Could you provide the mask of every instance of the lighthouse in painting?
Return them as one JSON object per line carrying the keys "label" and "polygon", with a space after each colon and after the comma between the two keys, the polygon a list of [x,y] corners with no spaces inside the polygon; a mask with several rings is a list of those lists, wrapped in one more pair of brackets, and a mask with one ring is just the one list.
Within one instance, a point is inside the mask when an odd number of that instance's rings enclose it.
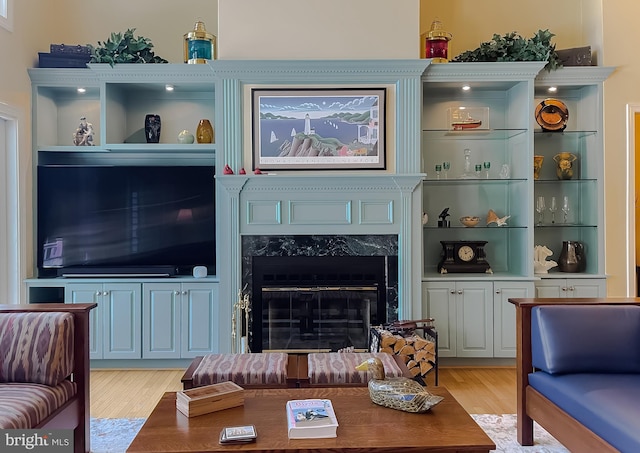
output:
{"label": "lighthouse in painting", "polygon": [[311,133],[310,118],[309,114],[306,114],[305,117],[304,130],[304,134],[306,135],[310,135]]}

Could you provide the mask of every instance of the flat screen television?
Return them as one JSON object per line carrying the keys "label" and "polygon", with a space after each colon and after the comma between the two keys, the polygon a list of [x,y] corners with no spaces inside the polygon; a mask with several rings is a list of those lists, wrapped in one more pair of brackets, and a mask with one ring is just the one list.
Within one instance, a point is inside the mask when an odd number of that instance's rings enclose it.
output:
{"label": "flat screen television", "polygon": [[39,277],[82,275],[186,275],[191,274],[194,266],[207,266],[209,276],[215,273],[215,213],[214,168],[205,166],[76,166],[44,165],[37,168],[37,258]]}

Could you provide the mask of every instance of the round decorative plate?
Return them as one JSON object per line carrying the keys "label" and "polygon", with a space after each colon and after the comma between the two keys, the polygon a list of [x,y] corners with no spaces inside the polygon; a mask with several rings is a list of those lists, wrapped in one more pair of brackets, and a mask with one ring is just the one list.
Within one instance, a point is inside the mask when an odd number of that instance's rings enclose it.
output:
{"label": "round decorative plate", "polygon": [[537,123],[541,126],[543,130],[552,131],[560,131],[565,129],[569,116],[569,112],[567,106],[560,100],[553,98],[547,98],[539,103],[536,107],[535,112],[535,118]]}

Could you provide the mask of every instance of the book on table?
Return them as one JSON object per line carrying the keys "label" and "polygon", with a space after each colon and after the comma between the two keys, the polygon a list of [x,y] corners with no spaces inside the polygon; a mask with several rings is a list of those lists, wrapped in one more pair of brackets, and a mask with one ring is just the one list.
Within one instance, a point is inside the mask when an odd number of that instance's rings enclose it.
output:
{"label": "book on table", "polygon": [[337,437],[337,432],[338,422],[331,401],[327,399],[305,399],[301,400],[291,400],[286,403],[286,409],[288,425],[288,437],[291,439],[314,438],[328,438]]}

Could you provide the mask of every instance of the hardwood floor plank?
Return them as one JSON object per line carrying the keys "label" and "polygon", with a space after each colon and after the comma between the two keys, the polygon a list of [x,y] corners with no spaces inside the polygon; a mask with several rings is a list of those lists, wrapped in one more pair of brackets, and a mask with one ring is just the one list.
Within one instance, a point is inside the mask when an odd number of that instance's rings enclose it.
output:
{"label": "hardwood floor plank", "polygon": [[[91,370],[90,384],[91,398],[91,416],[99,418],[134,418],[147,417],[165,392],[170,391],[178,391],[182,389],[181,380],[184,370],[101,370]],[[487,368],[475,367],[440,367],[439,384],[445,386],[468,413],[500,414],[516,412],[516,375],[515,368],[509,367]]]}

